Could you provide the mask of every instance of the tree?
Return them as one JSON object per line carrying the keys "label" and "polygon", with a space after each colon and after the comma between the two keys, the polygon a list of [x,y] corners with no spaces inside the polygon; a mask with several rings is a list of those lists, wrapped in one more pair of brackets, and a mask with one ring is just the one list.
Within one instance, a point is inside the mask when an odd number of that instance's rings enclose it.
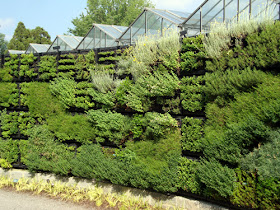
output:
{"label": "tree", "polygon": [[5,39],[5,35],[1,33],[0,34],[0,55],[5,53],[6,48],[7,50],[7,45],[8,43]]}
{"label": "tree", "polygon": [[73,30],[69,28],[69,32],[77,36],[85,36],[88,31],[92,26],[93,23],[127,26],[132,23],[145,7],[155,7],[149,0],[88,0],[87,3],[86,14],[83,13],[78,17],[72,20],[72,23],[74,26]]}
{"label": "tree", "polygon": [[51,43],[50,38],[50,36],[47,31],[40,27],[36,27],[36,28],[31,30],[26,28],[24,24],[25,23],[19,22],[15,31],[13,37],[9,43],[7,47],[9,48],[7,49],[20,50],[26,50],[28,47],[29,43],[45,44],[49,44]]}

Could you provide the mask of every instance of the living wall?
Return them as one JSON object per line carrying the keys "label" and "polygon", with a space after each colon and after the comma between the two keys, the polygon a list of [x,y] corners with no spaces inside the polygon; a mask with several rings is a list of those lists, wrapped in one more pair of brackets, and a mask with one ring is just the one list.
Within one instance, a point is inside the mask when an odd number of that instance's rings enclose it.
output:
{"label": "living wall", "polygon": [[187,192],[247,208],[275,209],[280,208],[280,170],[279,166],[280,124],[280,79],[279,75],[280,51],[280,42],[278,38],[280,30],[280,22],[270,22],[249,33],[243,32],[236,37],[231,35],[231,41],[216,54],[212,54],[208,47],[211,41],[202,36],[186,38],[180,43],[177,33],[168,31],[162,39],[157,37],[140,39],[135,47],[115,52],[100,52],[99,57],[100,64],[95,63],[94,51],[84,55],[63,55],[59,60],[53,56],[36,57],[32,55],[12,56],[6,59],[5,65],[0,71],[0,104],[1,108],[0,121],[1,126],[0,153],[0,163],[2,168],[9,168],[19,164],[26,166],[30,171],[47,171],[62,175],[69,175],[100,180],[105,180],[118,184],[163,192]]}

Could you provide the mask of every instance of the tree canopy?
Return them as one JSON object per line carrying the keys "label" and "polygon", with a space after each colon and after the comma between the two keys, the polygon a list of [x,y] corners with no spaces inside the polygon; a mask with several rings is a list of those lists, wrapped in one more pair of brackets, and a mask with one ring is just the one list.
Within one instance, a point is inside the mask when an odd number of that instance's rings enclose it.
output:
{"label": "tree canopy", "polygon": [[82,13],[79,17],[73,19],[71,24],[75,25],[73,29],[69,28],[69,32],[76,36],[85,36],[88,31],[91,27],[93,23],[127,26],[138,16],[145,7],[155,7],[149,0],[88,0],[87,3],[86,14]]}
{"label": "tree canopy", "polygon": [[39,26],[34,29],[27,29],[24,24],[25,23],[19,22],[16,29],[15,30],[13,37],[10,41],[7,47],[9,48],[7,49],[20,50],[26,50],[29,44],[30,43],[45,44],[49,44],[51,43],[50,36],[47,31],[46,31],[41,27],[39,27]]}
{"label": "tree canopy", "polygon": [[7,45],[8,43],[5,39],[5,35],[1,33],[0,34],[0,54],[4,54],[5,50],[7,49]]}

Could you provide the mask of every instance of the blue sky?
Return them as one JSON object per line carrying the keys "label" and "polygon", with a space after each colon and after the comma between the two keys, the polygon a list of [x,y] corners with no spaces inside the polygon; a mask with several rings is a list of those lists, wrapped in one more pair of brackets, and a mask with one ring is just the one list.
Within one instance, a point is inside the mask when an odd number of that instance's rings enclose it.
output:
{"label": "blue sky", "polygon": [[[38,26],[43,27],[51,36],[51,40],[54,40],[55,36],[67,33],[68,29],[73,27],[71,20],[76,17],[84,11],[85,11],[87,0],[1,0],[0,7],[0,33],[6,34],[6,39],[10,40],[19,21],[23,22],[25,24],[26,28],[33,29]],[[169,9],[181,11],[191,12],[198,7],[202,0],[151,0],[156,6],[156,8],[163,9]]]}

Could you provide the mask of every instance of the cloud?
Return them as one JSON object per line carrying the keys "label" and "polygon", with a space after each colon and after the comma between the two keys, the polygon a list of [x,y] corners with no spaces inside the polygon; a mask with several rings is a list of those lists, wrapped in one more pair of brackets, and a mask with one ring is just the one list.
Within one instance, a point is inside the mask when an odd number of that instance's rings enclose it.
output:
{"label": "cloud", "polygon": [[14,27],[15,25],[15,20],[11,18],[3,18],[5,19],[0,18],[0,31],[5,30],[7,30]]}
{"label": "cloud", "polygon": [[189,12],[190,13],[194,11],[203,1],[204,0],[196,0],[198,1],[190,0],[171,0],[152,0],[152,4],[153,2],[155,4],[155,8],[161,9],[174,10],[185,12]]}

